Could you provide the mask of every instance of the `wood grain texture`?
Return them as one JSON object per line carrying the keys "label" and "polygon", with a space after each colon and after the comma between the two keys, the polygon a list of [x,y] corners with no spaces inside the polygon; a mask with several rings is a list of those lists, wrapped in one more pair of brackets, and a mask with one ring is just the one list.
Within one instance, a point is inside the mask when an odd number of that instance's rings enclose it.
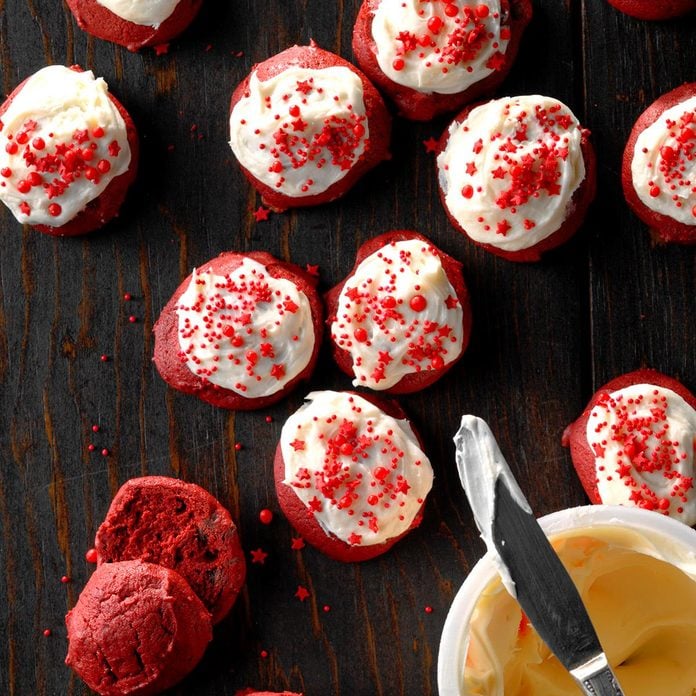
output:
{"label": "wood grain texture", "polygon": [[[574,240],[537,265],[517,265],[494,257],[467,242],[449,226],[438,199],[434,163],[421,141],[443,132],[447,118],[424,125],[395,121],[392,160],[373,171],[341,202],[253,221],[258,199],[241,174],[226,144],[230,92],[254,64],[294,43],[316,42],[350,59],[350,35],[359,0],[207,0],[199,18],[165,55],[135,54],[84,35],[61,3],[0,0],[0,89],[7,94],[20,80],[50,62],[82,65],[105,77],[140,129],[143,166],[119,219],[89,238],[58,240],[19,227],[4,208],[0,212],[0,631],[0,694],[78,696],[90,693],[63,665],[66,648],[63,619],[93,569],[83,558],[116,490],[129,477],[145,474],[173,475],[202,485],[228,506],[239,525],[245,551],[261,547],[270,553],[265,565],[250,565],[247,585],[230,617],[220,625],[201,665],[173,694],[230,696],[245,685],[305,692],[307,696],[429,696],[438,694],[435,675],[439,637],[453,595],[483,550],[454,470],[451,438],[464,411],[489,419],[538,514],[587,502],[560,439],[564,427],[579,414],[595,387],[620,373],[646,364],[678,377],[696,390],[695,249],[652,246],[648,233],[623,203],[619,175],[622,147],[636,117],[658,94],[694,78],[695,17],[664,23],[642,23],[617,13],[603,0],[535,0],[535,13],[514,68],[499,94],[543,93],[564,100],[592,131],[599,158],[599,196],[584,227]],[[152,366],[152,325],[175,288],[193,267],[225,250],[263,250],[301,265],[320,263],[322,290],[335,285],[352,266],[356,248],[369,237],[394,228],[417,229],[462,262],[473,300],[474,326],[470,350],[442,383],[400,400],[424,436],[437,477],[422,526],[383,557],[359,566],[336,563],[309,548],[291,551],[292,531],[278,510],[273,485],[273,454],[283,421],[302,403],[302,392],[261,413],[226,413],[166,388]],[[348,388],[325,349],[310,388]],[[260,525],[257,512],[266,506],[277,513],[271,526]],[[299,584],[311,591],[305,603],[293,597]]]}

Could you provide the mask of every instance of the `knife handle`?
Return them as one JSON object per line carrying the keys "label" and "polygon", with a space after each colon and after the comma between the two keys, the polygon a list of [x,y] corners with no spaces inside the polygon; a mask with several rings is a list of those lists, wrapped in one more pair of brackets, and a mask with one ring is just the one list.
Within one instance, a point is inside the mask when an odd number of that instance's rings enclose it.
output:
{"label": "knife handle", "polygon": [[576,680],[587,696],[624,696],[621,688],[603,653],[602,653],[587,663],[575,669],[571,670],[571,674]]}

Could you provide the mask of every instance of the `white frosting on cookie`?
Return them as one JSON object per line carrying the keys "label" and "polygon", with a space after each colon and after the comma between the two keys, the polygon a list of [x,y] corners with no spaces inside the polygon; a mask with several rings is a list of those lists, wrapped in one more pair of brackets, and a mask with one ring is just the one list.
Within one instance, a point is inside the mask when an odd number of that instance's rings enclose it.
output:
{"label": "white frosting on cookie", "polygon": [[309,300],[291,280],[271,277],[263,264],[246,256],[239,267],[224,277],[209,270],[194,270],[188,287],[180,298],[177,306],[180,358],[193,373],[209,382],[248,398],[257,398],[271,395],[280,390],[306,368],[314,351],[315,337]]}
{"label": "white frosting on cookie", "polygon": [[696,444],[696,412],[682,397],[671,390],[651,384],[637,384],[604,395],[592,409],[587,424],[586,435],[590,448],[594,451],[598,491],[603,503],[610,504],[632,505],[658,511],[692,525],[696,523],[696,490],[694,486],[696,467],[694,448]]}
{"label": "white frosting on cookie", "polygon": [[246,93],[233,108],[230,117],[230,145],[240,164],[262,182],[288,197],[302,197],[321,193],[343,178],[360,159],[368,143],[369,131],[363,99],[363,86],[360,77],[352,70],[343,66],[315,69],[291,66],[272,78],[262,81],[255,70],[251,75]]}
{"label": "white frosting on cookie", "polygon": [[437,159],[440,185],[445,196],[445,203],[450,213],[473,240],[513,252],[533,246],[557,231],[571,212],[568,207],[573,195],[585,178],[585,166],[581,145],[585,134],[579,123],[567,106],[552,98],[536,95],[495,99],[472,110],[463,123],[453,122],[448,129],[449,137],[446,146]]}
{"label": "white frosting on cookie", "polygon": [[371,30],[376,46],[376,57],[380,68],[392,81],[420,92],[447,94],[459,93],[501,68],[505,62],[505,53],[510,37],[510,28],[501,25],[501,4],[499,0],[455,0],[446,3],[438,0],[381,0],[374,13]]}
{"label": "white frosting on cookie", "polygon": [[284,483],[290,486],[326,532],[353,546],[379,544],[408,531],[432,486],[433,470],[407,419],[394,419],[360,396],[344,392],[322,391],[310,393],[305,404],[286,421],[281,433],[280,445],[285,467]]}
{"label": "white frosting on cookie", "polygon": [[98,3],[109,10],[114,14],[123,19],[138,25],[149,26],[155,29],[173,14],[180,0],[97,0]]}
{"label": "white frosting on cookie", "polygon": [[107,83],[101,78],[95,78],[91,71],[78,72],[58,64],[42,69],[27,79],[0,119],[0,197],[20,223],[59,227],[73,219],[91,201],[98,197],[113,179],[128,170],[131,158],[125,122],[109,97]]}
{"label": "white frosting on cookie", "polygon": [[347,280],[340,293],[335,317],[331,324],[332,341],[351,354],[355,377],[353,384],[378,390],[387,389],[401,380],[405,375],[427,370],[440,369],[457,358],[463,348],[463,310],[433,246],[419,238],[391,243],[365,258]]}
{"label": "white frosting on cookie", "polygon": [[655,212],[668,216],[681,223],[696,226],[696,95],[664,111],[656,121],[641,132],[636,141],[631,167],[633,186],[643,204]]}

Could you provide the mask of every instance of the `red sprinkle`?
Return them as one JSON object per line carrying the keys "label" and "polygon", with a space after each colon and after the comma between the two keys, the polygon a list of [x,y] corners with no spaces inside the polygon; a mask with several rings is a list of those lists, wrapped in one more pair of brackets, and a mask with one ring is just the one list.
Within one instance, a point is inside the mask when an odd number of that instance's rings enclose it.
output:
{"label": "red sprinkle", "polygon": [[106,448],[105,448],[101,450],[101,452],[102,456],[106,457],[109,456],[110,453],[108,449]]}
{"label": "red sprinkle", "polygon": [[100,360],[103,362],[108,362],[109,358],[106,354],[102,354],[100,357]]}
{"label": "red sprinkle", "polygon": [[128,317],[128,321],[131,323],[136,323],[138,318],[133,315],[132,315]]}
{"label": "red sprinkle", "polygon": [[273,512],[269,509],[262,509],[259,514],[259,519],[262,523],[267,525],[271,523],[273,519]]}
{"label": "red sprinkle", "polygon": [[421,295],[416,295],[412,297],[409,303],[410,307],[415,311],[419,312],[424,310],[427,305],[427,301],[425,297]]}
{"label": "red sprinkle", "polygon": [[244,448],[243,447],[242,443],[237,442],[234,446],[235,451],[240,451]]}
{"label": "red sprinkle", "polygon": [[131,294],[129,293],[124,293],[123,297],[124,301],[130,301],[132,298]]}
{"label": "red sprinkle", "polygon": [[273,422],[273,417],[269,415],[265,417],[265,421],[266,423],[270,423]]}
{"label": "red sprinkle", "polygon": [[95,445],[90,443],[87,448],[88,450],[88,451],[92,452],[96,450],[96,446]]}
{"label": "red sprinkle", "polygon": [[428,605],[424,607],[424,609],[425,613],[430,614],[433,612],[433,607]]}
{"label": "red sprinkle", "polygon": [[100,426],[96,424],[94,424],[91,429],[92,429],[93,432],[99,432],[100,428]]}
{"label": "red sprinkle", "polygon": [[51,629],[45,629],[43,632],[43,636],[45,637],[49,637],[53,634],[52,633]]}
{"label": "red sprinkle", "polygon": [[405,64],[404,60],[400,58],[397,58],[393,60],[392,66],[396,71],[400,71],[404,69],[405,65]]}
{"label": "red sprinkle", "polygon": [[65,575],[61,577],[61,583],[66,584],[70,582],[71,582],[71,578],[68,576]]}
{"label": "red sprinkle", "polygon": [[51,216],[56,217],[60,215],[62,211],[62,209],[60,205],[56,203],[53,203],[48,206],[48,212]]}
{"label": "red sprinkle", "polygon": [[86,562],[92,564],[96,564],[98,559],[98,554],[96,548],[91,548],[86,552],[85,557]]}

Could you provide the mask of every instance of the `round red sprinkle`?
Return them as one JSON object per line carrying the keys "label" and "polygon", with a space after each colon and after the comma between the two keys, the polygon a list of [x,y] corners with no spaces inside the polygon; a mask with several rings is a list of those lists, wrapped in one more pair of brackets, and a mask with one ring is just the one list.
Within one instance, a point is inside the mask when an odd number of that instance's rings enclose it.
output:
{"label": "round red sprinkle", "polygon": [[130,301],[132,298],[131,294],[129,293],[124,293],[123,297],[124,301]]}
{"label": "round red sprinkle", "polygon": [[71,580],[72,579],[68,576],[65,575],[61,577],[61,583],[66,584],[70,582]]}
{"label": "round red sprinkle", "polygon": [[102,362],[106,362],[110,359],[109,358],[106,354],[102,354],[100,357],[100,359]]}
{"label": "round red sprinkle", "polygon": [[105,159],[101,159],[97,164],[97,169],[103,174],[104,174],[110,171],[111,167],[111,165],[109,161]]}
{"label": "round red sprinkle", "polygon": [[237,442],[234,446],[235,451],[240,451],[243,449],[243,445],[241,443]]}
{"label": "round red sprinkle", "polygon": [[[16,185],[17,189],[20,193],[25,194],[29,192],[31,188],[31,186],[29,182],[25,180],[21,180]],[[49,213],[50,211],[50,206],[49,207]]]}
{"label": "round red sprinkle", "polygon": [[56,217],[60,215],[62,211],[62,209],[60,205],[56,203],[53,203],[48,206],[48,211],[51,216]]}
{"label": "round red sprinkle", "polygon": [[443,23],[442,19],[437,16],[432,16],[427,22],[427,26],[430,32],[437,34],[442,27]]}
{"label": "round red sprinkle", "polygon": [[415,311],[419,312],[424,310],[427,305],[427,301],[425,297],[421,295],[416,295],[412,297],[409,303],[410,307]]}
{"label": "round red sprinkle", "polygon": [[136,323],[138,318],[133,315],[132,315],[128,317],[128,321],[131,323]]}
{"label": "round red sprinkle", "polygon": [[259,514],[259,519],[262,523],[267,525],[271,523],[273,519],[273,514],[271,510],[267,509],[262,509]]}
{"label": "round red sprinkle", "polygon": [[8,142],[5,147],[6,152],[11,155],[16,154],[18,150],[18,147],[17,143],[13,142]]}
{"label": "round red sprinkle", "polygon": [[355,330],[354,335],[355,340],[361,343],[366,341],[368,336],[367,331],[363,327],[359,327],[359,328]]}
{"label": "round red sprinkle", "polygon": [[462,188],[461,193],[463,197],[468,199],[472,198],[474,191],[473,187],[470,185],[466,185]]}
{"label": "round red sprinkle", "polygon": [[88,450],[88,451],[92,452],[95,451],[96,447],[94,444],[90,443],[87,448]]}
{"label": "round red sprinkle", "polygon": [[105,448],[101,450],[101,452],[102,456],[106,457],[109,456],[110,453],[108,449],[106,448]]}
{"label": "round red sprinkle", "polygon": [[487,17],[488,16],[490,11],[488,6],[484,4],[481,4],[477,6],[475,11],[477,16],[478,17],[482,19]]}
{"label": "round red sprinkle", "polygon": [[397,58],[393,60],[392,66],[394,70],[399,71],[403,70],[405,66],[405,64],[404,60],[400,58]]}
{"label": "round red sprinkle", "polygon": [[265,419],[266,423],[270,423],[273,422],[273,417],[269,415],[270,416],[266,416]]}
{"label": "round red sprinkle", "polygon": [[0,175],[3,177],[8,178],[12,175],[12,173],[11,169],[7,167],[3,167],[0,171]]}
{"label": "round red sprinkle", "polygon": [[652,186],[649,191],[650,196],[653,197],[657,197],[660,195],[660,191],[659,187],[655,186]]}
{"label": "round red sprinkle", "polygon": [[99,432],[100,428],[100,426],[96,424],[94,424],[91,429],[92,429],[93,432]]}
{"label": "round red sprinkle", "polygon": [[424,609],[425,613],[430,614],[433,612],[433,608],[430,606],[428,605],[424,607]]}
{"label": "round red sprinkle", "polygon": [[96,564],[98,559],[98,554],[96,548],[90,548],[85,554],[85,561],[91,564]]}
{"label": "round red sprinkle", "polygon": [[323,607],[323,611],[326,613],[330,612],[331,608],[330,605],[324,605]]}
{"label": "round red sprinkle", "polygon": [[45,637],[49,637],[53,634],[52,633],[51,629],[45,629],[43,632],[43,636]]}
{"label": "round red sprinkle", "polygon": [[444,368],[444,361],[441,355],[434,355],[431,361],[431,365],[433,369],[442,369],[443,366]]}
{"label": "round red sprinkle", "polygon": [[264,650],[261,650],[260,653],[261,658],[265,659],[267,658],[269,654],[268,651]]}
{"label": "round red sprinkle", "polygon": [[452,3],[453,4],[447,4],[445,7],[445,14],[450,17],[455,17],[458,13],[459,9],[456,5]]}
{"label": "round red sprinkle", "polygon": [[95,138],[100,138],[104,136],[104,131],[102,127],[98,126],[93,129],[92,133]]}

